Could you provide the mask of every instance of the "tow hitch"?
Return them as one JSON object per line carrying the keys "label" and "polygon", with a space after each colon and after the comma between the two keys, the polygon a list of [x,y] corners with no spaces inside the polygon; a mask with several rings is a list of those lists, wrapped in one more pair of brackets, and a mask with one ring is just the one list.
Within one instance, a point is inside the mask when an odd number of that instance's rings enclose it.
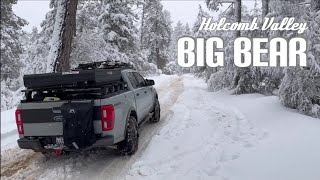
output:
{"label": "tow hitch", "polygon": [[62,156],[63,154],[63,149],[55,149],[55,155],[58,156]]}

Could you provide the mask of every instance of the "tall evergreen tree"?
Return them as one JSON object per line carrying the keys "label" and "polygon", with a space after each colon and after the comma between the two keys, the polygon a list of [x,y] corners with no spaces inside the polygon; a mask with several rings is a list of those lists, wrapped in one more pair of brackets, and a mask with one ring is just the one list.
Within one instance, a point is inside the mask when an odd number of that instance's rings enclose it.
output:
{"label": "tall evergreen tree", "polygon": [[99,18],[100,22],[101,28],[104,34],[104,39],[107,43],[111,43],[113,45],[117,48],[122,52],[131,52],[136,51],[137,47],[136,41],[138,40],[138,32],[133,22],[137,20],[137,15],[133,12],[132,8],[134,1],[119,1],[107,0],[103,2],[102,13]]}
{"label": "tall evergreen tree", "polygon": [[[166,65],[166,66],[163,70],[164,73],[167,74],[172,74],[176,73],[178,74],[182,73],[182,68],[178,65],[177,60],[177,43],[180,37],[188,35],[186,34],[186,30],[181,21],[178,21],[173,30],[171,34],[171,41],[168,50],[169,61]],[[190,33],[190,29],[189,27],[189,31]]]}
{"label": "tall evergreen tree", "polygon": [[[279,93],[280,101],[286,106],[292,108],[298,109],[300,112],[320,118],[320,47],[320,2],[316,0],[311,1],[312,6],[305,9],[305,13],[301,14],[303,19],[308,22],[309,26],[308,30],[305,36],[308,41],[307,63],[308,67],[307,68],[293,67],[287,67],[285,70],[285,75],[280,86]],[[288,2],[293,3],[291,8],[295,8],[297,2]]]}
{"label": "tall evergreen tree", "polygon": [[2,0],[1,3],[1,41],[1,80],[13,79],[18,77],[20,72],[19,71],[21,67],[21,63],[19,57],[23,50],[20,40],[21,35],[23,34],[22,27],[28,23],[23,19],[14,14],[12,10],[12,6],[17,3],[17,0]]}
{"label": "tall evergreen tree", "polygon": [[193,35],[192,34],[190,27],[188,23],[186,23],[185,26],[185,35],[189,36]]}
{"label": "tall evergreen tree", "polygon": [[171,22],[170,13],[167,11],[163,11],[163,7],[159,0],[152,1],[148,0],[146,3],[144,11],[144,27],[141,27],[145,35],[142,44],[143,49],[148,50],[148,56],[149,62],[154,62],[159,69],[163,69],[168,61],[169,58],[168,53],[168,48],[170,44],[171,38]]}

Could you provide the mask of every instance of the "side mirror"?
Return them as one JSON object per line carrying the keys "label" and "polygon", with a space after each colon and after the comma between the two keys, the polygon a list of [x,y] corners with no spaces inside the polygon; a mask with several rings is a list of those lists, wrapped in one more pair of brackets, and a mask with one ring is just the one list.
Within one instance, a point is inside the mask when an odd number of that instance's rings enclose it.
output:
{"label": "side mirror", "polygon": [[147,86],[150,86],[155,85],[155,84],[154,80],[152,80],[146,79]]}

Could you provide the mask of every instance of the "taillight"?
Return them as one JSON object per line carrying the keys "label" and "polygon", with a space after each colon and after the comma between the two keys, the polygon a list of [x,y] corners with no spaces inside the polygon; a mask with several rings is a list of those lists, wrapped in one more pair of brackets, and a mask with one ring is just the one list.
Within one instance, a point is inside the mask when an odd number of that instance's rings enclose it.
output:
{"label": "taillight", "polygon": [[108,105],[104,106],[101,106],[101,114],[102,126],[102,130],[105,131],[112,130],[114,127],[115,114],[113,105]]}
{"label": "taillight", "polygon": [[22,119],[21,110],[16,110],[15,113],[16,123],[19,135],[20,134],[24,134],[23,126]]}

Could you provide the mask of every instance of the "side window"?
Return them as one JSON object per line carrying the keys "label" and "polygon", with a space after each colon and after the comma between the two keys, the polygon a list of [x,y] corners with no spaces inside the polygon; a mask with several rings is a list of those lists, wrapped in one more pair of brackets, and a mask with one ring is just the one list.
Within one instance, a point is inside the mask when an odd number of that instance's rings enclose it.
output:
{"label": "side window", "polygon": [[127,73],[127,77],[128,77],[130,82],[133,87],[133,88],[137,88],[138,86],[138,82],[134,76],[132,72],[128,72],[130,73]]}
{"label": "side window", "polygon": [[135,72],[133,73],[135,77],[138,82],[138,87],[142,87],[146,86],[146,83],[144,78],[138,73]]}

